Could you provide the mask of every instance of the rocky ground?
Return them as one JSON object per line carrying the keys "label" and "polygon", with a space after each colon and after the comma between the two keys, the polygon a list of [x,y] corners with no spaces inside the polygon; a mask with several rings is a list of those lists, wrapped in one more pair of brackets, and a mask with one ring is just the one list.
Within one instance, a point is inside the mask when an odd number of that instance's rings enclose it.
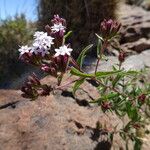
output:
{"label": "rocky ground", "polygon": [[[110,118],[108,116],[104,116],[96,105],[90,105],[88,102],[99,97],[95,87],[91,83],[86,82],[77,93],[76,98],[73,97],[70,89],[65,91],[59,91],[49,96],[37,99],[36,101],[30,101],[21,97],[21,92],[18,90],[0,90],[0,150],[106,150],[110,149],[110,143],[103,132],[99,132],[95,126],[98,122],[106,125],[110,131],[115,125],[124,123],[114,115]],[[143,10],[142,8],[123,5],[120,12],[119,17],[123,25],[121,43],[123,48],[132,55],[127,57],[126,61],[124,62],[123,67],[127,69],[141,69],[145,66],[150,67],[150,12]],[[112,64],[114,64],[118,61],[116,56],[110,56],[108,61],[103,61],[99,67],[99,70],[111,69]],[[113,150],[124,148],[124,143],[116,134]],[[95,60],[88,58],[86,62],[87,67],[84,69],[88,72],[92,72],[95,65]],[[146,137],[143,150],[149,150],[150,146],[149,141],[150,137]],[[45,82],[53,83],[54,79],[47,77],[42,80],[43,84]]]}

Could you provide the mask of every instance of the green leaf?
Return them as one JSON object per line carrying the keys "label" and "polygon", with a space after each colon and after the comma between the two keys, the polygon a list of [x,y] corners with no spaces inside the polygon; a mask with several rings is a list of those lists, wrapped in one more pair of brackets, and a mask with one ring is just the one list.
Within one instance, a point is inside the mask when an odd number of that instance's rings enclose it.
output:
{"label": "green leaf", "polygon": [[81,78],[80,80],[76,81],[75,85],[74,83],[73,91],[73,95],[75,95],[76,90],[77,91],[81,84],[83,84],[85,80],[85,78]]}
{"label": "green leaf", "polygon": [[126,105],[128,117],[133,121],[138,121],[140,118],[140,116],[139,116],[136,108],[132,106],[130,102],[127,102]]}
{"label": "green leaf", "polygon": [[66,32],[68,33],[64,35],[64,39],[68,38],[72,32],[73,31],[68,31],[70,32]]}
{"label": "green leaf", "polygon": [[100,104],[103,100],[107,100],[112,99],[116,97],[118,97],[118,93],[110,93],[107,95],[103,96],[100,98],[94,101],[89,102],[92,103],[99,103]]}
{"label": "green leaf", "polygon": [[94,77],[94,74],[89,74],[83,73],[76,69],[77,68],[72,67],[71,72],[69,72],[73,75],[75,75],[81,77]]}
{"label": "green leaf", "polygon": [[80,66],[81,69],[83,62],[83,61],[86,55],[85,55],[88,50],[94,45],[92,44],[90,45],[86,47],[85,46],[85,50],[84,48],[78,57],[77,60],[77,62]]}
{"label": "green leaf", "polygon": [[142,148],[142,144],[143,144],[141,140],[137,138],[135,138],[134,150],[141,150]]}
{"label": "green leaf", "polygon": [[119,74],[118,74],[114,80],[112,82],[112,86],[115,87],[117,83],[118,83],[122,76]]}
{"label": "green leaf", "polygon": [[98,38],[99,39],[102,41],[103,41],[103,38],[97,34],[95,32],[95,34]]}
{"label": "green leaf", "polygon": [[140,72],[138,71],[134,71],[128,70],[130,71],[122,71],[121,75],[125,76],[130,75],[136,75]]}
{"label": "green leaf", "polygon": [[[75,75],[81,77],[88,77],[86,78],[90,77],[88,78],[95,77],[95,74],[94,73],[90,74],[88,74],[84,73],[73,67],[72,68],[70,73],[73,75]],[[96,76],[98,79],[104,77],[110,76],[118,73],[122,71],[119,70],[117,71],[112,71],[98,72],[97,71]]]}
{"label": "green leaf", "polygon": [[97,72],[96,75],[96,77],[101,78],[102,77],[106,77],[112,75],[117,74],[121,72],[121,70],[116,70],[118,71],[102,71],[104,72],[100,71],[102,72]]}
{"label": "green leaf", "polygon": [[97,48],[97,56],[98,58],[101,52],[102,47],[102,43],[101,39],[98,39]]}

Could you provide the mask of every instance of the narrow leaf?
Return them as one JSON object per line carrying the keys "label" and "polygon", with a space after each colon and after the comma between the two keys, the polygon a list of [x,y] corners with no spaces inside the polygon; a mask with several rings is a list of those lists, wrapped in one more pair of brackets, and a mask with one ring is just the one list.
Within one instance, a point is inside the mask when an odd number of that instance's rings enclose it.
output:
{"label": "narrow leaf", "polygon": [[84,48],[80,54],[77,59],[77,63],[78,63],[81,69],[83,62],[83,61],[86,55],[86,52],[94,45],[92,44],[90,45],[86,47],[85,46],[85,50]]}
{"label": "narrow leaf", "polygon": [[89,102],[92,103],[101,103],[101,101],[106,100],[112,99],[116,97],[118,97],[118,93],[110,93],[110,94],[103,96],[100,98],[94,101]]}
{"label": "narrow leaf", "polygon": [[104,72],[100,71],[102,72],[97,72],[96,75],[96,77],[105,77],[116,74],[121,72],[121,70],[116,70],[118,71],[106,71]]}
{"label": "narrow leaf", "polygon": [[68,33],[64,35],[64,39],[68,38],[72,32],[73,31],[68,31],[70,32],[66,32]]}
{"label": "narrow leaf", "polygon": [[98,58],[101,52],[102,44],[101,39],[98,39],[97,48],[97,56]]}
{"label": "narrow leaf", "polygon": [[94,77],[94,74],[89,74],[83,73],[76,69],[77,68],[72,67],[71,72],[70,73],[77,76],[82,77]]}
{"label": "narrow leaf", "polygon": [[81,79],[77,81],[74,85],[73,90],[73,95],[75,95],[75,93],[78,89],[80,86],[80,85],[84,83],[85,78],[81,78]]}
{"label": "narrow leaf", "polygon": [[117,83],[118,83],[122,76],[119,74],[118,74],[112,82],[113,87],[115,87]]}
{"label": "narrow leaf", "polygon": [[99,39],[102,41],[103,41],[103,38],[97,34],[95,32],[95,34],[98,38]]}

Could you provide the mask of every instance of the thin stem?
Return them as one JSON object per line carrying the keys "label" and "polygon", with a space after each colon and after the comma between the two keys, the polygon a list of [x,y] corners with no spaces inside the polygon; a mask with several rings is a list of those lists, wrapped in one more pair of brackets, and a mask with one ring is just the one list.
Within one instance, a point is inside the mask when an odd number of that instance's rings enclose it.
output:
{"label": "thin stem", "polygon": [[108,42],[107,40],[104,40],[104,42],[101,50],[100,53],[99,57],[96,64],[95,71],[95,76],[96,74],[98,69],[99,63],[102,57],[102,55],[104,51],[107,46]]}
{"label": "thin stem", "polygon": [[58,80],[58,87],[61,83],[63,78],[64,73],[61,73],[57,80]]}
{"label": "thin stem", "polygon": [[59,86],[58,86],[55,88],[53,89],[58,90],[62,90],[62,88],[64,88],[70,85],[79,80],[80,79],[77,79],[73,80],[63,85]]}
{"label": "thin stem", "polygon": [[99,80],[95,79],[97,78],[91,78],[100,84],[101,85],[111,90],[112,90],[120,95],[122,95],[124,97],[128,97],[128,95],[122,93],[116,89],[110,86],[108,86],[104,84]]}
{"label": "thin stem", "polygon": [[95,70],[95,75],[96,75],[99,63],[101,58],[98,58]]}
{"label": "thin stem", "polygon": [[74,66],[80,71],[81,71],[81,69],[77,63],[71,55],[71,61]]}

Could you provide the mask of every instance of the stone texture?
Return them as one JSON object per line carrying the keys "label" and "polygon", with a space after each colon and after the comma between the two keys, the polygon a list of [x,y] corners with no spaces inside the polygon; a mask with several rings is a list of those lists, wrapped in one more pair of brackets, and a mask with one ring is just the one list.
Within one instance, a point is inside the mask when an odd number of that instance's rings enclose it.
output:
{"label": "stone texture", "polygon": [[148,0],[144,0],[142,4],[141,5],[144,9],[149,10],[150,10],[150,1]]}
{"label": "stone texture", "polygon": [[124,43],[126,44],[122,44],[122,47],[123,49],[128,48],[126,49],[134,51],[138,53],[139,53],[145,50],[150,49],[150,40],[147,40],[146,38],[142,38],[138,40],[139,41]]}
{"label": "stone texture", "polygon": [[[90,83],[86,82],[85,84],[81,86],[81,89],[77,91],[76,98],[74,98],[71,92],[71,89],[62,91],[58,91],[50,96],[38,98],[36,101],[30,101],[21,97],[21,92],[13,90],[0,90],[1,95],[0,100],[0,150],[61,150],[110,150],[110,143],[107,139],[107,136],[102,134],[99,135],[100,131],[96,127],[97,121],[103,125],[105,124],[106,128],[110,131],[118,124],[118,128],[124,123],[113,114],[109,113],[105,115],[101,112],[99,106],[95,105],[88,104],[88,101],[98,98],[98,93],[95,88]],[[119,149],[119,147],[124,147],[125,145],[118,135],[115,135],[115,139],[113,145],[113,150]],[[47,82],[51,84],[55,83],[54,82],[54,78],[47,77],[42,80],[43,83]],[[142,150],[148,150],[149,145],[148,140],[150,137],[145,138],[145,143]],[[19,102],[11,104],[17,100]],[[130,149],[132,150],[131,145],[130,143]]]}
{"label": "stone texture", "polygon": [[150,12],[146,11],[145,10],[141,8],[136,6],[122,5],[120,7],[119,19],[122,24],[121,37],[120,43],[121,43],[124,49],[126,49],[133,50],[137,52],[141,52],[145,50],[150,48]]}
{"label": "stone texture", "polygon": [[[127,70],[131,70],[129,69],[136,70],[140,70],[146,68],[144,67],[149,67],[150,69],[150,50],[146,50],[148,51],[143,51],[142,53],[129,56],[126,58],[125,62],[124,62],[122,67],[126,69]],[[104,60],[100,62],[100,65],[98,66],[98,70],[101,71],[103,70],[104,71],[112,70],[112,66],[117,64],[119,63],[117,57],[115,56],[110,56],[107,61]],[[87,65],[85,68],[85,71],[89,73],[93,73],[95,68],[96,62],[96,60],[91,60],[92,61],[92,65]],[[90,58],[89,60],[89,64],[90,64]]]}
{"label": "stone texture", "polygon": [[[99,131],[96,130],[96,124],[98,120],[101,123],[105,123],[110,129],[114,126],[119,123],[119,119],[114,116],[109,118],[101,113],[99,107],[95,106],[85,105],[80,105],[77,101],[77,99],[81,100],[93,100],[96,95],[96,90],[94,93],[91,89],[90,97],[85,91],[83,98],[79,90],[75,100],[70,94],[65,95],[64,92],[70,92],[68,91],[61,91],[56,94],[49,96],[37,99],[36,101],[31,101],[24,99],[20,97],[21,92],[17,91],[5,91],[1,90],[0,94],[5,96],[5,98],[1,97],[0,100],[3,101],[0,105],[3,105],[15,101],[15,99],[20,100],[18,103],[14,104],[14,108],[11,105],[3,107],[0,110],[0,150],[53,150],[86,150],[101,149],[105,144],[105,150],[108,145],[109,147],[109,142],[105,141],[100,142],[99,137],[95,137],[95,133],[97,135]],[[88,82],[84,85],[87,87],[92,87]],[[108,119],[111,126],[107,125]],[[48,81],[48,77],[42,81]],[[88,90],[84,87],[84,91]],[[118,143],[114,145],[118,147]],[[122,142],[119,142],[120,147]]]}

